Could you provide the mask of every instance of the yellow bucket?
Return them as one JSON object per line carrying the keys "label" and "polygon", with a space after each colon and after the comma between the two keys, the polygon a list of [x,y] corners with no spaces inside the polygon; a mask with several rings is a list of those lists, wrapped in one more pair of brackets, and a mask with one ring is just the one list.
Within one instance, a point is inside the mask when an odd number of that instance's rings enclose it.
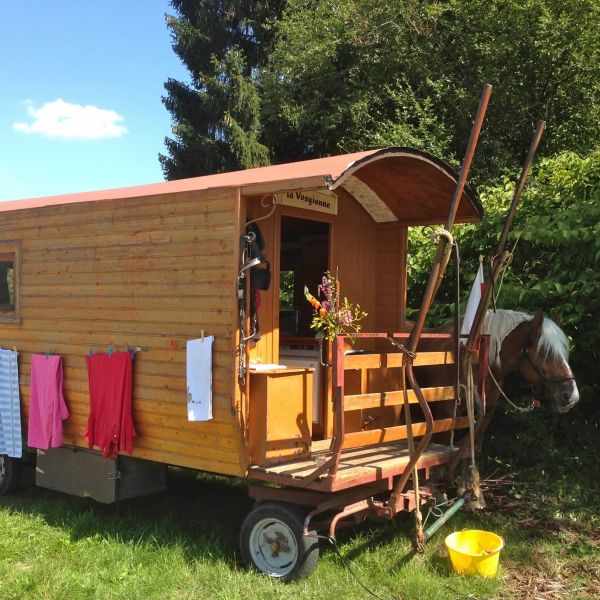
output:
{"label": "yellow bucket", "polygon": [[447,536],[445,541],[454,570],[460,574],[479,574],[486,577],[494,577],[497,572],[500,552],[504,545],[504,540],[499,536],[490,532],[478,530],[465,530],[452,533]]}

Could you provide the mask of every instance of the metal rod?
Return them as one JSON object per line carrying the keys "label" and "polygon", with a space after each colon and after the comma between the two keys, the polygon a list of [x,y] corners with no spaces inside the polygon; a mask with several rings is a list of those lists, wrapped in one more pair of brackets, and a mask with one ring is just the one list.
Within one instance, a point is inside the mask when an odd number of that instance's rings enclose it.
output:
{"label": "metal rod", "polygon": [[482,95],[469,140],[465,155],[465,159],[462,164],[452,202],[450,211],[447,218],[446,229],[450,230],[453,225],[457,211],[471,165],[478,139],[492,91],[492,84],[485,84]]}
{"label": "metal rod", "polygon": [[428,528],[426,530],[424,534],[424,542],[427,543],[432,536],[453,516],[462,508],[467,501],[471,499],[471,492],[467,492],[456,500],[452,506]]}
{"label": "metal rod", "polygon": [[[464,159],[461,167],[446,223],[446,230],[451,231],[472,161],[492,89],[491,84],[485,84],[469,140]],[[449,240],[441,236],[439,240],[437,252],[419,313],[408,342],[408,348],[411,352],[415,352],[430,307],[434,299],[436,290],[444,273],[443,257]]]}
{"label": "metal rod", "polygon": [[[433,433],[433,417],[428,404],[414,375],[412,360],[407,363],[407,375],[410,384],[418,400],[426,421],[426,429],[413,455],[410,459],[403,473],[397,481],[390,497],[389,504],[391,508],[395,512],[401,500],[401,495],[411,473],[429,442]],[[446,230],[450,231],[452,227],[470,168],[481,129],[493,87],[489,84],[485,84],[458,178],[446,224]],[[448,241],[446,237],[440,236],[437,252],[417,319],[411,332],[407,345],[408,352],[415,353],[429,309],[432,303],[446,266],[443,259],[446,252]]]}
{"label": "metal rod", "polygon": [[518,184],[515,190],[509,211],[499,240],[491,267],[491,282],[484,288],[465,348],[464,358],[472,352],[476,340],[480,333],[485,313],[489,305],[493,286],[498,278],[503,263],[505,259],[504,255],[507,238],[512,226],[517,206],[523,191],[530,168],[532,164],[545,128],[545,121],[539,121],[528,153],[522,169]]}
{"label": "metal rod", "polygon": [[[535,133],[522,169],[518,184],[515,190],[513,197],[491,266],[490,282],[484,288],[460,361],[463,375],[471,370],[475,343],[481,332],[484,318],[490,302],[492,290],[499,276],[508,254],[505,249],[508,234],[512,226],[517,206],[523,191],[530,168],[532,164],[545,128],[545,121],[539,121]],[[448,467],[448,477],[452,477],[460,461],[464,456],[468,445],[462,442]],[[475,438],[477,438],[484,422],[480,420],[475,431]]]}

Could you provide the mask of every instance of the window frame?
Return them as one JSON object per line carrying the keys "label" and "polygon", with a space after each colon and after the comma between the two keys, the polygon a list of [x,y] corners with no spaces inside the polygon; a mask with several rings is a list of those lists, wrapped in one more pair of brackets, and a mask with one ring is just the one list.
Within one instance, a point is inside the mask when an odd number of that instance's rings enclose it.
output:
{"label": "window frame", "polygon": [[5,255],[14,255],[13,266],[13,304],[8,308],[0,304],[0,323],[20,323],[20,282],[21,260],[21,242],[18,240],[0,240],[0,256]]}

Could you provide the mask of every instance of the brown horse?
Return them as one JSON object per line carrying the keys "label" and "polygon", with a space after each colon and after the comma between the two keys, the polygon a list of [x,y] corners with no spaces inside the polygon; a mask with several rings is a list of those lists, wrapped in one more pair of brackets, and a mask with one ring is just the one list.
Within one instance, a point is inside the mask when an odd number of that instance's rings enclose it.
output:
{"label": "brown horse", "polygon": [[[568,341],[564,333],[554,321],[543,317],[542,311],[538,311],[533,318],[525,313],[508,310],[487,311],[483,326],[483,333],[490,336],[490,363],[489,368],[491,375],[487,377],[485,387],[485,409],[475,425],[475,450],[480,452],[484,434],[488,428],[495,412],[503,383],[509,374],[518,372],[524,380],[534,386],[536,398],[548,402],[553,410],[559,413],[567,413],[579,400],[579,394],[573,373],[568,363],[569,354]],[[468,434],[461,441],[458,451],[448,469],[447,480],[453,481],[456,469],[460,461],[468,452],[470,446]],[[484,506],[483,497],[478,490],[478,505]],[[452,323],[444,327],[450,330]],[[478,473],[474,479],[478,482]]]}

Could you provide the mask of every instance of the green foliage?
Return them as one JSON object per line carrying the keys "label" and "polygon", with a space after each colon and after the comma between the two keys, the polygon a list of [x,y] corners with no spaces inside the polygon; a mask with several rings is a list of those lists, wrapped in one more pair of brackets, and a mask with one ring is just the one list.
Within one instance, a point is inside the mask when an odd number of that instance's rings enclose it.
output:
{"label": "green foliage", "polygon": [[[561,317],[563,328],[571,339],[573,348],[571,361],[588,407],[587,413],[600,421],[600,407],[594,407],[600,394],[598,372],[600,329],[600,312],[596,306],[600,292],[600,148],[583,157],[569,151],[541,161],[532,174],[516,214],[513,230],[508,240],[508,250],[514,246],[513,263],[506,273],[498,302],[499,306],[532,313],[539,308],[550,316]],[[479,255],[489,256],[495,249],[514,190],[514,178],[505,177],[496,184],[483,187],[479,191],[487,214],[482,224],[457,226],[455,233],[461,252],[462,297],[465,302],[475,272]],[[411,232],[409,265],[411,281],[409,303],[414,310],[419,307],[431,262],[431,246],[422,230],[416,230]],[[452,317],[455,270],[452,264],[432,312],[431,325]]]}
{"label": "green foliage", "polygon": [[290,311],[295,309],[294,297],[295,275],[294,271],[280,271],[280,279],[279,302],[280,310]]}
{"label": "green foliage", "polygon": [[269,25],[279,12],[282,0],[212,2],[208,1],[172,0],[171,4],[179,16],[167,16],[167,24],[172,33],[173,48],[189,71],[190,83],[169,79],[164,86],[168,94],[162,99],[173,120],[173,138],[165,139],[168,155],[158,155],[167,180],[269,164],[269,151],[260,141],[260,100],[256,79],[256,70],[263,64],[271,37]]}
{"label": "green foliage", "polygon": [[167,18],[176,51],[190,72],[190,84],[168,80],[164,102],[173,117],[174,138],[165,140],[169,155],[160,157],[166,177],[173,178],[298,159],[393,145],[418,147],[455,163],[462,158],[482,84],[489,82],[495,85],[474,172],[479,181],[520,164],[538,118],[550,122],[541,151],[547,156],[569,149],[588,153],[600,135],[600,4],[595,0],[527,0],[519,3],[502,0],[371,0],[327,0],[199,1],[171,0],[179,16]]}
{"label": "green foliage", "polygon": [[275,44],[262,75],[263,139],[277,161],[317,155],[321,156],[383,145],[409,145],[428,150],[451,161],[462,158],[482,84],[490,81],[495,87],[475,167],[479,177],[497,176],[499,168],[518,166],[529,143],[536,120],[544,118],[550,123],[542,151],[548,155],[568,149],[588,152],[600,135],[600,6],[596,0],[528,0],[520,3],[501,0],[445,1],[397,0],[333,0],[325,2],[290,0],[277,24]]}

